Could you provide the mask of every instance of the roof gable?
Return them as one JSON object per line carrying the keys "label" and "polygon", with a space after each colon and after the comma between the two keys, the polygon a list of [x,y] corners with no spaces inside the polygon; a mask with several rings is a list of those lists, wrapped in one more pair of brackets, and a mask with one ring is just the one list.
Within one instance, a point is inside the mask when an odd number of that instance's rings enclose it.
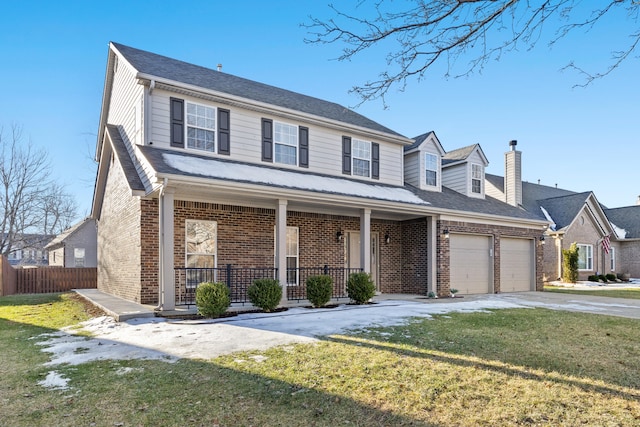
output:
{"label": "roof gable", "polygon": [[396,137],[406,138],[400,134],[341,105],[309,96],[261,83],[236,76],[138,49],[112,42],[111,47],[117,52],[135,69],[140,73],[148,76],[197,87],[279,107],[301,112],[387,134]]}
{"label": "roof gable", "polygon": [[59,234],[45,246],[45,249],[51,249],[58,246],[62,245],[65,241],[77,232],[87,226],[94,225],[95,224],[93,218],[88,217],[73,225]]}
{"label": "roof gable", "polygon": [[430,131],[414,138],[414,143],[409,146],[405,146],[404,149],[405,154],[407,154],[419,150],[425,146],[426,144],[430,144],[435,147],[438,152],[440,156],[444,156],[446,153],[434,131]]}
{"label": "roof gable", "polygon": [[445,167],[462,163],[469,159],[476,152],[480,157],[485,167],[489,164],[488,160],[481,147],[479,144],[474,144],[469,146],[463,147],[446,153],[443,157],[442,165]]}
{"label": "roof gable", "polygon": [[612,224],[626,231],[626,236],[617,236],[621,238],[633,239],[640,238],[640,205],[633,206],[630,206],[605,210],[605,213]]}

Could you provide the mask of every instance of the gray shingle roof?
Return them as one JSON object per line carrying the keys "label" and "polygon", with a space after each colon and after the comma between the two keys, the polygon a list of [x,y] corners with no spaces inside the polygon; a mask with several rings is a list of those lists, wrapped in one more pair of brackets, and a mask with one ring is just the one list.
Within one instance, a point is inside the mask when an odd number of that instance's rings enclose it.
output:
{"label": "gray shingle roof", "polygon": [[433,130],[425,133],[414,138],[414,143],[410,144],[412,145],[406,146],[404,148],[404,152],[409,151],[418,147],[426,140],[429,135],[433,134]]}
{"label": "gray shingle roof", "polygon": [[478,147],[478,144],[474,144],[472,145],[456,149],[446,153],[443,157],[442,162],[443,165],[467,159],[472,152]]}
{"label": "gray shingle roof", "polygon": [[50,249],[57,246],[62,245],[63,242],[70,236],[85,225],[88,222],[94,222],[94,219],[88,217],[68,228],[58,235],[45,246],[45,249]]}
{"label": "gray shingle roof", "polygon": [[107,124],[106,129],[108,135],[112,142],[114,151],[116,152],[116,155],[119,160],[129,186],[132,191],[145,191],[144,184],[143,184],[122,138],[118,126]]}
{"label": "gray shingle roof", "polygon": [[232,95],[251,100],[306,113],[325,118],[404,138],[404,136],[341,105],[276,87],[246,79],[222,72],[112,42],[113,45],[137,71],[149,75]]}
{"label": "gray shingle roof", "polygon": [[560,230],[565,227],[571,224],[585,204],[588,198],[593,193],[589,192],[582,192],[569,195],[539,200],[537,205],[544,207],[552,218],[556,225],[556,230]]}
{"label": "gray shingle roof", "polygon": [[618,227],[625,229],[627,231],[626,238],[640,238],[640,205],[636,205],[632,206],[610,209],[605,209],[605,213],[609,220]]}

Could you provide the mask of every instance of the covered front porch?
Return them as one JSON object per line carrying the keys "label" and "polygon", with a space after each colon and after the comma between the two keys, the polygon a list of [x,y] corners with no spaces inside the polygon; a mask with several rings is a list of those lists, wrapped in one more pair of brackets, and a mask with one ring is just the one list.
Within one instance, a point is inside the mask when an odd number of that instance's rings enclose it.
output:
{"label": "covered front porch", "polygon": [[337,195],[289,194],[287,198],[274,199],[272,194],[244,190],[241,200],[230,188],[213,190],[211,186],[183,186],[167,181],[158,193],[159,253],[159,298],[161,311],[194,304],[196,284],[206,281],[219,281],[228,285],[234,304],[248,304],[246,290],[257,278],[275,278],[286,288],[280,305],[306,301],[306,278],[312,275],[327,274],[334,280],[334,300],[347,299],[346,284],[350,273],[361,271],[371,274],[379,293],[404,293],[423,294],[436,289],[436,217],[427,216],[416,207],[401,207],[396,203]]}

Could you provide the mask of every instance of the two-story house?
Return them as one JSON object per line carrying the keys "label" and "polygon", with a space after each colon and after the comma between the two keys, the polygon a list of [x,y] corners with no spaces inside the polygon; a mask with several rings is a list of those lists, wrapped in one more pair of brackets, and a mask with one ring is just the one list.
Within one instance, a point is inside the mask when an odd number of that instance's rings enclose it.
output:
{"label": "two-story house", "polygon": [[[222,280],[230,285],[234,301],[244,301],[244,291],[254,277],[275,276],[286,289],[283,300],[304,300],[304,280],[309,274],[330,273],[335,281],[334,296],[344,296],[344,280],[351,271],[363,270],[371,274],[380,293],[447,294],[452,286],[468,293],[542,289],[539,238],[548,222],[517,208],[484,195],[485,158],[479,145],[448,157],[433,131],[413,140],[340,105],[111,42],[109,49],[96,154],[99,163],[92,213],[98,224],[98,289],[141,303],[157,304],[166,311],[190,301],[194,285],[203,280]],[[467,183],[447,188],[448,180]]]}

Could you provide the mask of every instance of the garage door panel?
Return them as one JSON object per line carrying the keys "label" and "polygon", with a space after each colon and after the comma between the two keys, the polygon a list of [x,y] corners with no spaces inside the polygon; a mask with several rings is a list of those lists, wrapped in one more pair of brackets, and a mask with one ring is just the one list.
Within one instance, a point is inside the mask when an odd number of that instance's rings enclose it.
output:
{"label": "garage door panel", "polygon": [[502,292],[517,292],[533,290],[534,271],[533,254],[533,245],[532,240],[528,239],[508,238],[502,238],[500,245],[500,280]]}
{"label": "garage door panel", "polygon": [[490,244],[490,238],[486,236],[468,235],[458,235],[452,234],[450,237],[450,287],[459,290],[459,294],[484,294],[490,292],[490,258],[489,254]]}

